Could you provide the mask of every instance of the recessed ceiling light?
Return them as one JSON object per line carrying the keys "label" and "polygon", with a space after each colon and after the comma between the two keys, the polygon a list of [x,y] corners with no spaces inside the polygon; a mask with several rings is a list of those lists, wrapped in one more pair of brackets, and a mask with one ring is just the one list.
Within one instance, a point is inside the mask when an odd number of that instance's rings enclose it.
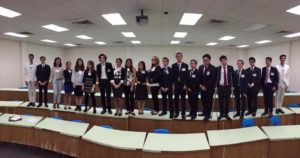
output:
{"label": "recessed ceiling light", "polygon": [[76,45],[71,43],[67,43],[63,45],[67,46],[72,47],[78,46]]}
{"label": "recessed ceiling light", "polygon": [[40,41],[43,41],[41,42],[53,43],[57,43],[57,41],[46,39],[44,39]]}
{"label": "recessed ceiling light", "polygon": [[180,41],[176,41],[174,40],[169,42],[171,43],[170,44],[172,45],[175,44],[173,45],[178,44],[180,43]]}
{"label": "recessed ceiling light", "polygon": [[132,32],[122,32],[122,33],[125,37],[132,38],[137,36]]}
{"label": "recessed ceiling light", "polygon": [[297,6],[287,10],[285,11],[287,12],[298,15],[300,15],[300,5]]}
{"label": "recessed ceiling light", "polygon": [[0,15],[3,16],[10,18],[12,18],[22,15],[22,14],[12,10],[5,8],[0,6]]}
{"label": "recessed ceiling light", "polygon": [[30,37],[27,35],[21,34],[13,32],[7,32],[3,34],[16,37],[25,38]]}
{"label": "recessed ceiling light", "polygon": [[63,27],[53,24],[50,24],[46,25],[42,26],[42,27],[53,31],[60,32],[68,31],[69,29]]}
{"label": "recessed ceiling light", "polygon": [[184,13],[179,24],[182,25],[195,25],[202,16],[204,14],[190,13]]}
{"label": "recessed ceiling light", "polygon": [[254,42],[258,44],[263,44],[273,42],[269,40],[262,40],[260,41]]}
{"label": "recessed ceiling light", "polygon": [[224,36],[218,39],[220,40],[227,41],[227,40],[231,40],[237,37],[231,36]]}
{"label": "recessed ceiling light", "polygon": [[93,43],[100,45],[105,45],[108,44],[102,41],[96,41]]}
{"label": "recessed ceiling light", "polygon": [[86,35],[79,35],[75,36],[75,37],[86,40],[93,39],[93,38]]}
{"label": "recessed ceiling light", "polygon": [[249,47],[249,45],[240,45],[236,47],[241,48]]}
{"label": "recessed ceiling light", "polygon": [[127,24],[120,14],[118,13],[113,13],[109,14],[102,14],[102,17],[106,19],[107,21],[113,25],[125,25]]}
{"label": "recessed ceiling light", "polygon": [[141,44],[141,41],[131,41],[132,44]]}
{"label": "recessed ceiling light", "polygon": [[245,31],[249,32],[254,31],[260,29],[264,27],[266,27],[266,25],[262,24],[256,24],[252,25],[242,30]]}
{"label": "recessed ceiling light", "polygon": [[296,37],[300,36],[300,32],[296,33],[295,33],[283,36],[289,38]]}
{"label": "recessed ceiling light", "polygon": [[208,46],[213,46],[219,44],[215,42],[211,42],[206,44]]}
{"label": "recessed ceiling light", "polygon": [[185,38],[187,34],[187,32],[175,32],[174,34],[174,38]]}

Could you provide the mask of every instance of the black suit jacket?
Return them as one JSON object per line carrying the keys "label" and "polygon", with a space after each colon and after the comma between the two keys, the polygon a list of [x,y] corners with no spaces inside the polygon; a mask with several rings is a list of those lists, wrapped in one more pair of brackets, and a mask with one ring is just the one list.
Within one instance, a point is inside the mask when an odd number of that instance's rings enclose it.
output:
{"label": "black suit jacket", "polygon": [[250,67],[246,69],[247,76],[248,78],[247,83],[247,87],[249,83],[250,84],[254,83],[254,87],[258,87],[260,85],[261,81],[261,69],[257,67],[256,66],[252,72],[251,67]]}
{"label": "black suit jacket", "polygon": [[[229,87],[233,87],[234,78],[233,76],[234,72],[234,68],[232,66],[228,65],[227,66],[227,75],[226,73],[227,77],[227,82]],[[217,76],[216,85],[219,86],[220,86],[219,81],[220,83],[221,77],[221,70],[223,66],[219,66],[217,69]]]}
{"label": "black suit jacket", "polygon": [[165,88],[169,88],[172,87],[173,81],[173,77],[174,79],[172,69],[169,67],[168,66],[166,70],[163,68],[161,68],[161,73],[160,86]]}
{"label": "black suit jacket", "polygon": [[45,64],[44,68],[42,68],[42,64],[40,64],[37,66],[36,73],[37,81],[41,81],[42,82],[46,81],[48,82],[50,77],[51,69],[49,65]]}
{"label": "black suit jacket", "polygon": [[149,73],[149,83],[160,83],[161,81],[161,71],[162,73],[161,68],[160,66],[156,66],[153,72],[151,67],[151,70],[147,73]]}
{"label": "black suit jacket", "polygon": [[200,88],[199,86],[200,84],[200,75],[198,70],[196,69],[195,68],[193,72],[192,69],[190,69],[187,74],[186,79],[187,77],[186,84],[187,88],[189,88],[193,91],[191,92],[199,92]]}
{"label": "black suit jacket", "polygon": [[[271,66],[270,72],[269,73],[270,79],[272,82],[272,87],[276,87],[277,90],[278,87],[279,77],[277,68]],[[261,82],[262,86],[265,85],[265,81],[267,72],[266,70],[267,70],[265,66],[262,70],[262,75]]]}
{"label": "black suit jacket", "polygon": [[[110,62],[106,62],[105,69],[107,77],[108,80],[112,80],[113,78],[113,68],[111,63]],[[101,64],[100,62],[97,66],[97,73],[99,81],[100,81],[102,72]]]}
{"label": "black suit jacket", "polygon": [[246,70],[242,69],[241,71],[241,75],[239,77],[239,73],[237,69],[234,73],[234,77],[233,75],[234,79],[233,81],[234,87],[234,89],[240,89],[238,90],[242,93],[246,93],[247,87],[247,75]]}
{"label": "black suit jacket", "polygon": [[200,79],[200,84],[205,87],[210,89],[215,87],[217,77],[217,73],[216,69],[217,70],[213,65],[209,64],[207,68],[206,68],[204,72],[204,65],[199,66],[199,70],[198,68]]}
{"label": "black suit jacket", "polygon": [[[181,65],[181,69],[179,69],[179,67],[177,63],[172,64],[172,68],[174,79],[174,83],[175,85],[179,83],[183,83],[181,84],[186,85],[186,78],[188,71],[188,65],[186,63],[182,62]],[[180,82],[179,80],[180,78]]]}

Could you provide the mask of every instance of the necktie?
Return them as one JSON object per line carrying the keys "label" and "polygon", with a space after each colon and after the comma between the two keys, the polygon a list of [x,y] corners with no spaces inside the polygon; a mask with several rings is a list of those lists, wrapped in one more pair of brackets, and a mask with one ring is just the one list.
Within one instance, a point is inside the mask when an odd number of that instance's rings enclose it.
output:
{"label": "necktie", "polygon": [[204,66],[203,72],[203,76],[204,75],[207,68],[208,67]]}
{"label": "necktie", "polygon": [[241,70],[238,70],[238,87],[240,84],[240,80],[241,74]]}
{"label": "necktie", "polygon": [[266,85],[268,82],[269,72],[269,68],[267,66],[266,70],[265,83]]}
{"label": "necktie", "polygon": [[194,71],[193,69],[190,73],[190,77],[192,77],[193,71]]}
{"label": "necktie", "polygon": [[227,67],[223,66],[224,73],[223,77],[224,75],[224,86],[227,86],[227,79],[226,72],[226,68]]}

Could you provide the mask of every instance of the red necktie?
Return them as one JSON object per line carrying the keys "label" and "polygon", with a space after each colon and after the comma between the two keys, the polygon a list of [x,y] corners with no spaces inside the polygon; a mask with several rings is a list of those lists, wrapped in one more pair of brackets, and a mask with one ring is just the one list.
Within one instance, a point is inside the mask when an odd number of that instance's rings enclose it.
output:
{"label": "red necktie", "polygon": [[227,81],[226,70],[225,66],[223,66],[224,72],[224,76],[223,74],[224,78],[224,86],[227,86]]}

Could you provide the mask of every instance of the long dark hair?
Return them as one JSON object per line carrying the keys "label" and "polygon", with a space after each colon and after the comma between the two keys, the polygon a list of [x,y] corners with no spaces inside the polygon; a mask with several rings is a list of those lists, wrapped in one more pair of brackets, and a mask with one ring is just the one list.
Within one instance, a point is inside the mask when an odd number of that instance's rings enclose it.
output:
{"label": "long dark hair", "polygon": [[[84,64],[83,59],[82,58],[78,58],[76,61],[75,68],[74,68],[77,73],[79,70],[83,71],[85,67]],[[80,67],[78,63],[79,63],[80,60],[82,63],[82,64]]]}
{"label": "long dark hair", "polygon": [[59,65],[57,66],[61,67],[62,66],[62,62],[60,57],[56,57],[54,60],[53,65],[53,67],[56,67],[57,65],[56,64],[56,60],[60,60],[60,61]]}
{"label": "long dark hair", "polygon": [[[126,69],[129,68],[130,72],[133,72],[133,63],[131,58],[127,58],[129,59],[126,59],[125,64],[125,66],[124,66]],[[130,62],[130,66],[128,68],[127,63],[128,62]]]}
{"label": "long dark hair", "polygon": [[86,72],[90,71],[89,70],[88,65],[89,63],[92,67],[91,70],[92,72],[96,70],[95,69],[94,62],[91,60],[90,59],[87,63]]}
{"label": "long dark hair", "polygon": [[144,61],[140,61],[138,64],[138,71],[140,71],[139,66],[141,63],[143,65],[143,69],[145,72],[146,68],[146,65]]}

